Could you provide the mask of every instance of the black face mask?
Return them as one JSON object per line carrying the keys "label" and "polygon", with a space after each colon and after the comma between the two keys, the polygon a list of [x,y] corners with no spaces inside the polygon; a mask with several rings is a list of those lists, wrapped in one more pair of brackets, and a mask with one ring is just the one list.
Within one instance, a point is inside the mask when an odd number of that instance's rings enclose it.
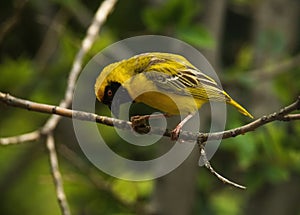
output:
{"label": "black face mask", "polygon": [[[133,101],[125,88],[120,85],[122,84],[115,82],[111,82],[105,89],[103,100],[102,102],[107,105],[110,109],[114,116],[119,117],[119,115],[120,105],[127,102],[131,102]],[[112,103],[114,100],[114,104],[112,107]]]}

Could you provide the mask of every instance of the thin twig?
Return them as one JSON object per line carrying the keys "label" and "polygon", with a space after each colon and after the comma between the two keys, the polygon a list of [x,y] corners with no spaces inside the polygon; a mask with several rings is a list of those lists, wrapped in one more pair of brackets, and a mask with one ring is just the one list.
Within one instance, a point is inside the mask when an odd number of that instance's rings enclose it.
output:
{"label": "thin twig", "polygon": [[63,215],[70,215],[71,213],[67,202],[66,197],[64,190],[61,174],[60,174],[58,162],[57,155],[55,148],[55,144],[54,139],[52,134],[49,134],[47,135],[46,144],[49,154],[49,156],[51,171],[53,178],[56,190],[56,195]]}
{"label": "thin twig", "polygon": [[283,119],[285,121],[300,120],[300,114],[287,114],[289,115],[285,115]]}
{"label": "thin twig", "polygon": [[220,180],[221,180],[223,183],[228,184],[241,189],[246,189],[246,187],[238,184],[224,177],[215,171],[211,165],[208,159],[207,158],[206,153],[204,149],[205,148],[200,146],[200,158],[203,162],[205,167]]}
{"label": "thin twig", "polygon": [[0,138],[0,145],[4,145],[17,144],[32,141],[38,140],[41,136],[41,134],[39,130],[38,130],[24,134],[16,136],[4,138]]}

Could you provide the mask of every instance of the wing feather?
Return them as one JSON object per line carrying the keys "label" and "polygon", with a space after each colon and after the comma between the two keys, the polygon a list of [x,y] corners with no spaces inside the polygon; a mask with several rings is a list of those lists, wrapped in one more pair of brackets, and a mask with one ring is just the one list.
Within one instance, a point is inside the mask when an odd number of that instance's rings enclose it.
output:
{"label": "wing feather", "polygon": [[172,58],[163,58],[161,55],[158,61],[156,56],[153,56],[150,61],[150,62],[143,72],[143,73],[148,79],[152,80],[159,90],[180,95],[191,95],[195,98],[205,100],[225,101],[231,99],[222,89],[213,79],[205,74],[188,62],[185,58],[181,57],[177,59],[176,57]]}

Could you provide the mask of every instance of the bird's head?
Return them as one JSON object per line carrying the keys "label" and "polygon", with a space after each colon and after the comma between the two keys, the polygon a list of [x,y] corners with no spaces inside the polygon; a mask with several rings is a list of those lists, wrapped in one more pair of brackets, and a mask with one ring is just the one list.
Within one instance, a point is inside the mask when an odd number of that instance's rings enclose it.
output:
{"label": "bird's head", "polygon": [[[130,87],[130,81],[137,75],[148,70],[151,70],[151,65],[159,62],[166,61],[159,59],[166,55],[159,53],[146,53],[138,55],[132,57],[109,65],[104,68],[99,75],[96,81],[95,86],[95,93],[98,100],[103,103],[109,106],[114,115],[118,116],[119,107],[118,106],[126,102],[132,102],[133,99],[130,96],[129,92],[127,91]],[[117,92],[117,99],[115,96]],[[156,58],[159,56],[160,58]],[[144,83],[140,83],[141,85]]]}
{"label": "bird's head", "polygon": [[[124,103],[132,100],[127,90],[121,85],[126,82],[130,77],[125,69],[121,64],[121,62],[117,62],[109,65],[104,68],[99,75],[96,81],[95,86],[95,93],[98,100],[103,103],[107,105],[111,110],[114,115],[118,117],[119,113],[119,106]],[[118,90],[117,98],[115,96]]]}
{"label": "bird's head", "polygon": [[[107,86],[109,86],[112,81],[112,74],[117,66],[117,63],[113,63],[105,67],[100,73],[96,80],[95,86],[95,94],[97,98],[99,101],[104,103],[105,97],[105,93]],[[116,82],[117,82],[117,80],[113,81]]]}

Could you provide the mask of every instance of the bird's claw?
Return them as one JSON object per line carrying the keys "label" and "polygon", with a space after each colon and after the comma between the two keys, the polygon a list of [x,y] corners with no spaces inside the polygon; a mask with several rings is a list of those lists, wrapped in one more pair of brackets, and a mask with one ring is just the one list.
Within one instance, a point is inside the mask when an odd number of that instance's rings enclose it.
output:
{"label": "bird's claw", "polygon": [[132,116],[130,120],[132,122],[132,126],[133,130],[140,134],[145,134],[150,132],[151,128],[148,121],[149,117],[147,116],[142,116],[136,115],[138,116]]}
{"label": "bird's claw", "polygon": [[180,131],[180,127],[178,127],[174,128],[171,132],[171,140],[173,141],[177,141],[179,137]]}

